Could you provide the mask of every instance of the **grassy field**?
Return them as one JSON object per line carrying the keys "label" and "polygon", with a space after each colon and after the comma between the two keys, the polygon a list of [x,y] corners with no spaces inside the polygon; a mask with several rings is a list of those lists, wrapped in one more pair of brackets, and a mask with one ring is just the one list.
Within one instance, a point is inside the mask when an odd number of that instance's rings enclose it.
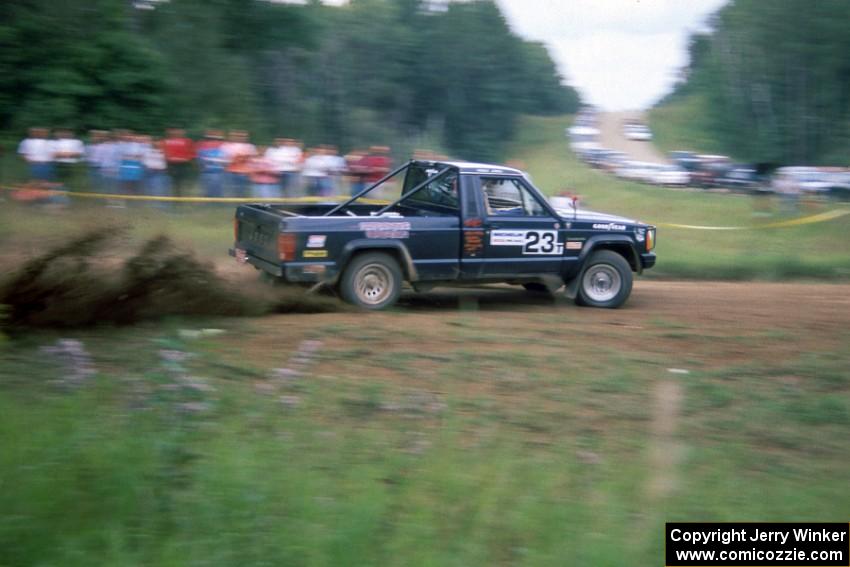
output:
{"label": "grassy field", "polygon": [[707,134],[709,130],[704,121],[707,114],[707,104],[703,96],[696,94],[677,98],[662,105],[650,109],[648,113],[648,119],[653,135],[653,142],[663,151],[686,150],[709,154],[727,154],[723,147],[713,138]]}
{"label": "grassy field", "polygon": [[[850,508],[846,484],[850,446],[850,336],[812,333],[805,345],[792,342],[793,330],[708,328],[648,313],[640,327],[618,323],[616,313],[530,305],[518,310],[427,310],[368,315],[340,314],[181,322],[73,332],[85,352],[68,347],[62,355],[42,350],[69,334],[33,333],[6,346],[0,371],[0,538],[4,565],[79,566],[100,565],[661,565],[664,521],[842,521]],[[689,374],[671,374],[669,367],[685,368]]]}

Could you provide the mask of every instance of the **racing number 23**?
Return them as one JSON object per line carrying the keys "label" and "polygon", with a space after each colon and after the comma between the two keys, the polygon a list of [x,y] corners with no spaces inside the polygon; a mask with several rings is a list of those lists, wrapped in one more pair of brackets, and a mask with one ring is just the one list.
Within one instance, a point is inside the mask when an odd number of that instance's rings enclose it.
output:
{"label": "racing number 23", "polygon": [[559,254],[559,249],[558,242],[557,231],[527,231],[525,237],[523,249],[523,254]]}

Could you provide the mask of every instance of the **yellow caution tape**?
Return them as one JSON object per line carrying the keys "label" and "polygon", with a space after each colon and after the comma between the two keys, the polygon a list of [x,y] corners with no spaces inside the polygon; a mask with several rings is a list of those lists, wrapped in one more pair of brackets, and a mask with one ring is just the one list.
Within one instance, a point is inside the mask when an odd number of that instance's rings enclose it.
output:
{"label": "yellow caution tape", "polygon": [[[254,197],[245,198],[229,197],[176,197],[137,195],[111,194],[57,190],[43,190],[46,195],[59,195],[80,198],[122,200],[199,203],[268,203],[293,204],[339,202],[349,197],[345,196],[323,197],[314,196],[269,198],[262,199]],[[762,224],[746,226],[708,226],[658,222],[654,225],[660,227],[694,230],[725,231],[752,230],[789,227],[828,221],[850,214],[850,209],[834,209],[829,211],[808,216]],[[387,205],[390,201],[365,198],[358,201],[367,204]],[[0,187],[2,190],[13,191],[24,189],[16,187]]]}
{"label": "yellow caution tape", "polygon": [[850,209],[836,209],[813,215],[769,223],[746,226],[710,226],[690,225],[670,223],[654,223],[660,227],[677,228],[695,230],[704,230],[727,231],[764,229],[788,227],[814,223],[823,222],[844,216],[850,213]]}
{"label": "yellow caution tape", "polygon": [[[293,197],[265,198],[249,197],[245,198],[231,197],[183,197],[113,194],[82,192],[48,189],[34,189],[42,192],[48,196],[63,196],[79,198],[121,200],[171,202],[202,203],[317,203],[339,202],[350,197],[346,196],[333,196],[325,197],[315,196]],[[364,198],[358,201],[367,204],[388,204],[390,201]],[[0,187],[0,189],[11,191],[26,190],[35,188],[7,187]]]}

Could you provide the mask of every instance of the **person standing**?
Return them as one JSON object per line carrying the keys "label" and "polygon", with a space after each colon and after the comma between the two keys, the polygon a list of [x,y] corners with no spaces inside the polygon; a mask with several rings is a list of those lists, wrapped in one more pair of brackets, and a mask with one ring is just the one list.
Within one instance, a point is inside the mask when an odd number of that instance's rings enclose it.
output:
{"label": "person standing", "polygon": [[325,148],[320,146],[308,150],[306,159],[305,159],[302,173],[305,179],[307,192],[308,196],[328,196],[329,180],[328,162]]}
{"label": "person standing", "polygon": [[362,161],[363,166],[367,169],[367,174],[364,181],[367,186],[371,185],[377,182],[390,171],[391,163],[389,155],[389,147],[385,146],[372,146],[367,154]]}
{"label": "person standing", "polygon": [[80,140],[75,138],[72,131],[67,129],[61,129],[56,131],[56,139],[53,143],[54,161],[56,165],[59,180],[63,189],[67,190],[76,189],[77,170],[78,164],[83,156],[84,152],[84,148],[83,144]]}
{"label": "person standing", "polygon": [[46,183],[53,181],[53,169],[54,149],[53,142],[49,139],[49,130],[45,128],[36,128],[30,128],[28,137],[21,142],[18,148],[18,154],[25,160],[29,167],[29,180],[33,182]]}
{"label": "person standing", "polygon": [[120,130],[115,130],[104,135],[104,139],[99,149],[99,159],[102,184],[103,191],[108,194],[116,194],[120,192],[119,179],[119,172],[121,161],[123,143],[122,139],[124,132]]}
{"label": "person standing", "polygon": [[85,159],[88,170],[88,180],[90,190],[96,192],[103,192],[104,186],[102,168],[102,157],[104,144],[106,140],[106,133],[101,130],[91,130],[89,133],[89,138],[88,142],[85,146]]}
{"label": "person standing", "polygon": [[212,198],[218,198],[223,197],[224,173],[228,160],[223,147],[223,136],[221,130],[207,130],[204,140],[197,145],[197,157],[201,173],[200,176],[202,189],[205,197]]}
{"label": "person standing", "polygon": [[228,182],[228,190],[233,196],[243,198],[247,196],[250,181],[249,176],[251,172],[250,159],[257,155],[256,147],[249,142],[249,137],[247,131],[230,131],[228,142],[222,146],[226,155],[227,163],[226,169]]}
{"label": "person standing", "polygon": [[142,195],[142,184],[144,177],[144,172],[143,159],[145,151],[139,137],[131,132],[126,132],[123,136],[120,147],[120,163],[118,176],[121,188],[121,192],[125,195]]}
{"label": "person standing", "polygon": [[279,183],[279,178],[278,167],[272,162],[264,157],[261,150],[257,155],[248,160],[248,164],[250,168],[249,178],[251,182],[252,192],[252,197],[258,199],[264,199],[279,198],[281,194]]}
{"label": "person standing", "polygon": [[297,188],[298,175],[303,157],[301,149],[292,138],[276,138],[274,146],[269,147],[265,154],[265,158],[275,166],[280,178],[280,186],[282,194],[286,196],[294,196],[296,186]]}
{"label": "person standing", "polygon": [[169,128],[167,132],[167,137],[164,142],[163,149],[168,167],[168,171],[172,179],[175,192],[177,196],[187,196],[190,191],[190,184],[192,173],[192,162],[195,157],[194,142],[185,136],[185,131],[178,128]]}
{"label": "person standing", "polygon": [[365,187],[365,180],[368,170],[362,162],[367,152],[357,149],[353,149],[344,157],[346,164],[346,173],[348,178],[350,189],[350,195],[353,196],[361,192]]}
{"label": "person standing", "polygon": [[[143,150],[143,155],[142,162],[145,172],[145,194],[154,197],[167,197],[171,196],[171,185],[170,178],[167,172],[167,164],[160,140],[154,140],[149,136],[145,136],[141,139]],[[157,201],[155,204],[161,208],[168,208],[168,203],[165,201]]]}
{"label": "person standing", "polygon": [[329,173],[327,184],[328,184],[327,195],[333,195],[342,193],[341,183],[343,174],[347,168],[347,164],[345,158],[340,155],[338,147],[334,145],[327,145],[325,148],[325,153],[326,167]]}

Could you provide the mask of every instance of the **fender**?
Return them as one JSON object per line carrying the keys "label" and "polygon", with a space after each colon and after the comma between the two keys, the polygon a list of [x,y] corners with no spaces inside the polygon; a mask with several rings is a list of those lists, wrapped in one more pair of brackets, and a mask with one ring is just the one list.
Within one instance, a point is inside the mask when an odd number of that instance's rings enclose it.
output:
{"label": "fender", "polygon": [[395,239],[364,239],[353,240],[347,243],[342,250],[337,264],[339,268],[338,274],[341,274],[353,255],[359,251],[368,250],[389,250],[396,251],[401,259],[401,267],[409,282],[414,282],[418,280],[418,275],[410,254],[405,244],[401,240]]}
{"label": "fender", "polygon": [[569,266],[566,266],[570,269],[563,274],[564,281],[569,284],[570,280],[577,278],[582,272],[587,258],[596,250],[607,247],[606,245],[614,244],[618,248],[627,248],[629,252],[629,257],[625,258],[639,275],[642,271],[642,265],[638,253],[635,248],[633,239],[629,235],[623,234],[598,234],[588,238],[576,262],[571,262]]}

